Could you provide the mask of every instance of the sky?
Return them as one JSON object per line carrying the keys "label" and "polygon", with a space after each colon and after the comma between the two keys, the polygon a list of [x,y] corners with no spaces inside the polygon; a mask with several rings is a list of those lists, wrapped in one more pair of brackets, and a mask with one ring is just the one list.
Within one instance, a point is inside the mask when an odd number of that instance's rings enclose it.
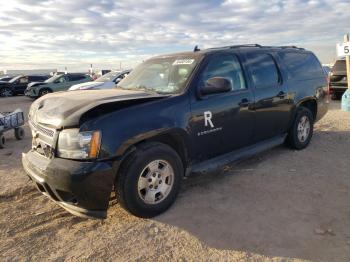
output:
{"label": "sky", "polygon": [[218,1],[202,0],[141,0],[135,1],[101,0],[9,0],[0,2],[0,70],[57,68],[61,70],[67,67],[69,71],[87,71],[91,64],[96,68],[103,69],[125,67],[132,67],[150,57],[159,54],[193,50],[195,45],[204,48],[239,44],[256,43],[267,45],[296,45],[314,51],[322,63],[332,63],[336,57],[336,42],[343,42],[343,35],[350,31],[350,23],[349,0],[310,0],[272,0],[266,1],[252,0],[226,0]]}

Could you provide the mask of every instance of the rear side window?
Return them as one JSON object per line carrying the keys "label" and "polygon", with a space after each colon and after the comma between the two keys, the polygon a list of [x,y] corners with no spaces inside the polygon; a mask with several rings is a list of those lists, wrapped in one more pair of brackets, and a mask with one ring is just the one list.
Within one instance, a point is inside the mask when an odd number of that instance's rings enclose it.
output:
{"label": "rear side window", "polygon": [[273,58],[270,54],[259,54],[253,53],[255,54],[247,54],[247,63],[251,71],[252,78],[255,88],[263,88],[277,86],[279,83],[279,75],[277,67],[275,62]]}
{"label": "rear side window", "polygon": [[332,72],[345,72],[346,70],[346,65],[345,60],[337,60],[334,65],[332,69]]}
{"label": "rear side window", "polygon": [[29,80],[32,81],[42,81],[46,79],[45,77],[39,76],[33,76],[29,77]]}
{"label": "rear side window", "polygon": [[323,77],[324,75],[322,68],[319,62],[316,57],[312,53],[290,52],[284,52],[279,54],[287,69],[289,73],[290,77],[299,79],[302,78],[308,78]]}
{"label": "rear side window", "polygon": [[70,81],[76,81],[80,80],[85,79],[85,76],[83,75],[68,75],[69,82]]}

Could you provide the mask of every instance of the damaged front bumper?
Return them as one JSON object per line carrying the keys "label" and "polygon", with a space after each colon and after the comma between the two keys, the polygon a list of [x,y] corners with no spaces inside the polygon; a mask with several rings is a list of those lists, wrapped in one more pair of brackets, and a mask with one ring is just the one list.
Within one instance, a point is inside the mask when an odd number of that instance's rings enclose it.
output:
{"label": "damaged front bumper", "polygon": [[22,154],[22,162],[24,169],[31,180],[35,183],[38,190],[74,215],[85,217],[102,218],[106,218],[107,210],[115,176],[115,170],[113,167],[113,162],[85,162],[56,158],[49,159],[33,151]]}

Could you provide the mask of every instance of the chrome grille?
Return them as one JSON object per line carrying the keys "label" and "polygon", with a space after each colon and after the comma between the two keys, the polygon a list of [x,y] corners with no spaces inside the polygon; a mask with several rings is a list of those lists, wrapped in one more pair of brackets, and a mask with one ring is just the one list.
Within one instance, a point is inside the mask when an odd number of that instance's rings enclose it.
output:
{"label": "chrome grille", "polygon": [[29,123],[34,129],[45,135],[50,137],[54,137],[55,132],[56,131],[42,126],[38,124],[37,124],[30,120]]}

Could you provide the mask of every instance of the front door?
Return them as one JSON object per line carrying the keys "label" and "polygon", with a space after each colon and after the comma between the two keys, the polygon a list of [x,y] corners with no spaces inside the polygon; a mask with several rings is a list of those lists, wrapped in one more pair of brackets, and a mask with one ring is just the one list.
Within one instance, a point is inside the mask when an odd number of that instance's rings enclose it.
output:
{"label": "front door", "polygon": [[29,83],[29,79],[28,76],[24,76],[20,78],[19,78],[15,84],[14,85],[13,90],[15,94],[20,94],[24,92],[27,87],[28,83]]}
{"label": "front door", "polygon": [[[247,86],[239,58],[236,54],[227,53],[229,54],[217,54],[210,56],[203,62],[204,66],[196,81],[197,90],[191,99],[191,113],[190,128],[196,160],[201,161],[217,156],[248,145],[252,143],[254,126],[254,111],[251,110],[250,106],[253,101],[253,97],[251,91]],[[232,88],[230,92],[201,96],[198,91],[205,82],[212,77],[223,77],[230,81]]]}
{"label": "front door", "polygon": [[254,107],[256,114],[256,129],[254,137],[255,143],[285,133],[288,128],[292,106],[288,97],[288,91],[283,82],[282,74],[280,69],[273,54],[257,52],[246,53],[246,64],[249,68],[255,99]]}

